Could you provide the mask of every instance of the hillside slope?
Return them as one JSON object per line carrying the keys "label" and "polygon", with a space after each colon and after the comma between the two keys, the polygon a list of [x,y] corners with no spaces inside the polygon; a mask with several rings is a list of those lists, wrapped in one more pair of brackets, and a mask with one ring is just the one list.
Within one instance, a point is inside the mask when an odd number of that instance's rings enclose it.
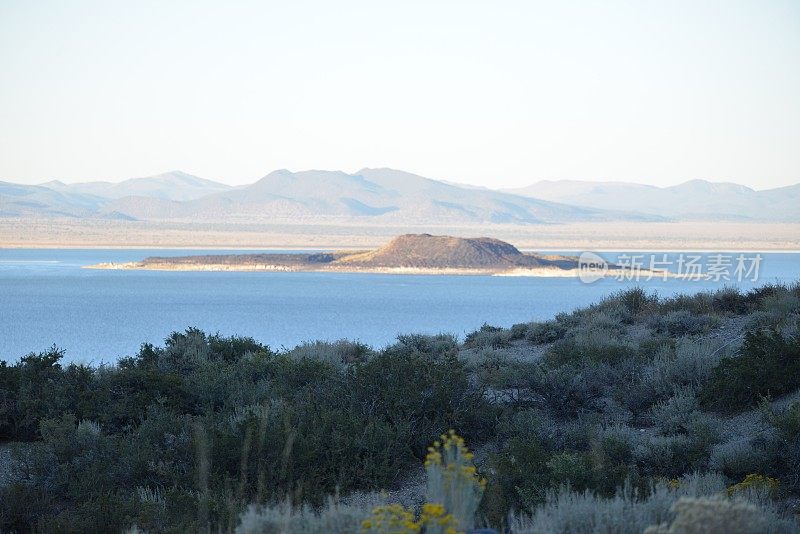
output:
{"label": "hillside slope", "polygon": [[346,256],[338,260],[337,264],[377,267],[451,268],[464,268],[532,266],[541,266],[545,262],[536,256],[522,254],[516,247],[508,243],[488,237],[470,238],[462,238],[447,236],[435,236],[428,234],[409,234],[396,237],[383,247],[373,251]]}
{"label": "hillside slope", "polygon": [[506,190],[511,193],[545,200],[598,209],[628,209],[647,214],[653,214],[683,220],[748,220],[793,222],[800,221],[800,185],[759,191],[734,183],[717,183],[704,180],[693,180],[671,187],[660,187],[624,182],[541,181],[526,187]]}
{"label": "hillside slope", "polygon": [[102,181],[68,184],[58,181],[47,182],[41,185],[59,192],[87,194],[106,199],[119,199],[127,197],[145,197],[176,201],[184,201],[193,200],[211,194],[232,189],[231,186],[202,178],[180,171],[172,171],[152,176],[127,179],[120,182],[112,182]]}
{"label": "hillside slope", "polygon": [[[502,191],[456,185],[389,168],[366,168],[352,174],[340,171],[312,170],[297,172],[277,170],[249,185],[232,187],[177,171],[115,183],[97,182],[69,184],[53,181],[37,186],[4,184],[7,192],[0,191],[0,217],[36,217],[125,218],[146,221],[237,224],[348,225],[414,227],[438,226],[477,227],[485,224],[514,225],[620,222],[709,221],[745,221],[800,222],[800,185],[761,191],[730,183],[714,183],[698,180],[667,188],[619,182],[542,181],[525,188]],[[28,198],[19,198],[23,189]]]}
{"label": "hillside slope", "polygon": [[83,217],[95,215],[103,203],[103,199],[92,195],[65,191],[63,192],[53,190],[45,187],[33,185],[22,185],[5,182],[0,182],[0,217],[35,217],[39,216],[60,217]]}
{"label": "hillside slope", "polygon": [[[4,532],[61,532],[196,531],[200,507],[208,503],[207,530],[250,532],[317,532],[349,534],[394,510],[411,519],[420,503],[458,503],[470,498],[482,524],[514,534],[594,532],[625,533],[688,531],[647,528],[671,522],[688,508],[696,513],[680,521],[694,532],[799,533],[800,488],[800,286],[765,285],[743,292],[731,289],[661,298],[634,287],[545,322],[522,322],[507,328],[485,325],[461,341],[451,335],[404,334],[391,345],[375,349],[357,341],[311,342],[277,350],[250,337],[207,334],[195,328],[171,333],[162,346],[149,344],[113,365],[60,365],[64,353],[55,347],[0,367],[4,392],[17,402],[6,403],[0,441],[15,443],[11,454],[0,442],[0,528]],[[444,472],[459,476],[459,492],[450,499],[431,497],[428,481]],[[296,508],[284,503],[292,491],[298,496]],[[198,477],[206,481],[205,497],[196,490]],[[441,463],[443,446],[452,459]]]}
{"label": "hillside slope", "polygon": [[175,221],[247,224],[251,223],[396,225],[401,226],[474,226],[488,223],[516,225],[608,221],[661,221],[662,217],[625,212],[572,206],[485,189],[462,187],[391,169],[364,169],[354,174],[337,171],[313,170],[298,172],[275,170],[251,185],[233,188],[176,171],[153,177],[128,180],[119,183],[97,182],[67,185],[60,182],[50,182],[36,187],[54,194],[89,196],[97,200],[88,208],[79,205],[70,211],[61,206],[43,202],[26,211],[8,212],[21,216],[49,216],[53,213],[67,213],[85,217],[103,217],[110,214],[148,221]]}
{"label": "hillside slope", "polygon": [[457,225],[491,223],[510,224],[559,223],[585,221],[626,220],[659,220],[657,217],[571,206],[494,191],[462,188],[404,172],[388,169],[365,169],[352,175],[339,171],[312,170],[293,173],[287,170],[274,171],[251,185],[178,204],[165,202],[143,206],[138,210],[136,205],[112,205],[113,209],[141,219],[162,218],[184,220],[222,220],[232,222],[279,221],[299,223],[350,222],[374,224],[434,225],[443,224]]}

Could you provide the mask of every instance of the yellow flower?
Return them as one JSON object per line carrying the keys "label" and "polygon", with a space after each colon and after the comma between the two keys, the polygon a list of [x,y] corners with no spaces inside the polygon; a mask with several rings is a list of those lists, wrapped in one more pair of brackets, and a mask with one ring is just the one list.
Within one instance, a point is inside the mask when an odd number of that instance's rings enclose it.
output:
{"label": "yellow flower", "polygon": [[778,479],[758,474],[748,474],[742,482],[733,485],[725,489],[729,497],[739,492],[751,490],[760,490],[765,491],[772,496],[776,493],[779,486],[779,481]]}
{"label": "yellow flower", "polygon": [[433,516],[438,516],[443,514],[445,510],[443,505],[438,503],[425,503],[422,508],[423,515],[427,514]]}
{"label": "yellow flower", "polygon": [[414,515],[412,511],[405,508],[399,504],[388,505],[375,507],[372,511],[371,518],[365,519],[362,523],[362,532],[367,533],[373,532],[380,533],[388,532],[394,534],[418,534],[422,527],[414,521]]}

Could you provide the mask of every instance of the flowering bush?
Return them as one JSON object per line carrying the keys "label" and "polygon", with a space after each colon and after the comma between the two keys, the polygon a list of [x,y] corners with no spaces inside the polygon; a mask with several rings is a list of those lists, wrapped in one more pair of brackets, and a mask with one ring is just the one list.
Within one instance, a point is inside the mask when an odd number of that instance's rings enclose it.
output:
{"label": "flowering bush", "polygon": [[757,474],[748,474],[742,481],[727,488],[726,492],[729,497],[738,496],[745,494],[752,498],[749,500],[762,501],[774,497],[777,493],[779,485],[778,479],[773,478]]}
{"label": "flowering bush", "polygon": [[415,519],[413,511],[398,504],[385,505],[374,508],[371,515],[362,522],[363,533],[412,534],[423,532],[427,534],[456,534],[470,529],[474,526],[475,514],[480,503],[486,481],[478,476],[472,461],[474,456],[466,447],[462,438],[456,434],[454,430],[450,430],[430,447],[425,462],[427,480],[426,503],[422,505],[419,518]]}
{"label": "flowering bush", "polygon": [[362,533],[401,534],[416,534],[424,531],[425,534],[457,534],[461,532],[456,529],[456,520],[452,514],[447,513],[443,505],[435,503],[425,503],[422,507],[420,518],[416,520],[413,512],[399,504],[381,506],[374,508],[370,517],[362,521]]}
{"label": "flowering bush", "polygon": [[452,430],[447,434],[443,434],[440,441],[436,441],[429,449],[425,462],[427,478],[427,489],[426,496],[428,501],[442,504],[455,518],[460,529],[468,529],[473,527],[476,512],[487,482],[477,475],[473,462],[473,455],[466,447],[463,439]]}
{"label": "flowering bush", "polygon": [[420,524],[415,520],[414,513],[400,504],[391,504],[389,505],[379,506],[374,508],[369,518],[365,519],[362,523],[362,529],[364,533],[409,534],[419,533],[421,529]]}

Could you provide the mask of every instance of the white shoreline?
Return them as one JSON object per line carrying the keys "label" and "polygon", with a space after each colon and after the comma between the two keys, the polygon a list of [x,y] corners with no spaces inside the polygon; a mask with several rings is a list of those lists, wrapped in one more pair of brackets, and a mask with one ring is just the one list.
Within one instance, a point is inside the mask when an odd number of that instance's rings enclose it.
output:
{"label": "white shoreline", "polygon": [[[321,266],[317,268],[307,268],[283,265],[265,264],[240,265],[218,264],[194,264],[176,265],[159,263],[147,264],[140,262],[131,262],[117,263],[111,262],[85,266],[81,268],[100,270],[123,270],[173,272],[296,272],[319,273],[361,274],[434,275],[522,277],[578,278],[581,272],[578,268],[564,269],[553,267],[494,269],[444,268],[394,267],[361,267]],[[634,272],[639,276],[651,276],[651,278],[665,278],[665,273],[641,269]],[[604,277],[615,277],[619,275],[619,269],[610,269],[599,276]],[[666,278],[673,278],[678,275],[667,272]]]}

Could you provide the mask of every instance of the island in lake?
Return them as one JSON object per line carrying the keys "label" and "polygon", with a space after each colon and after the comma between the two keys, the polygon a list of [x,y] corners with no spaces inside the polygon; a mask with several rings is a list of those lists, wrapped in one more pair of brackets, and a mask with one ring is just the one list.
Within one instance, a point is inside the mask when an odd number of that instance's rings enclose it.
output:
{"label": "island in lake", "polygon": [[[523,276],[578,276],[579,257],[522,252],[509,243],[488,237],[466,238],[425,234],[408,234],[396,237],[382,247],[374,250],[303,253],[274,253],[195,255],[175,257],[149,257],[137,262],[119,263],[102,263],[87,267],[97,269],[167,270],[174,271],[263,271],[428,274],[514,275]],[[620,269],[615,265],[608,265],[610,271]]]}

